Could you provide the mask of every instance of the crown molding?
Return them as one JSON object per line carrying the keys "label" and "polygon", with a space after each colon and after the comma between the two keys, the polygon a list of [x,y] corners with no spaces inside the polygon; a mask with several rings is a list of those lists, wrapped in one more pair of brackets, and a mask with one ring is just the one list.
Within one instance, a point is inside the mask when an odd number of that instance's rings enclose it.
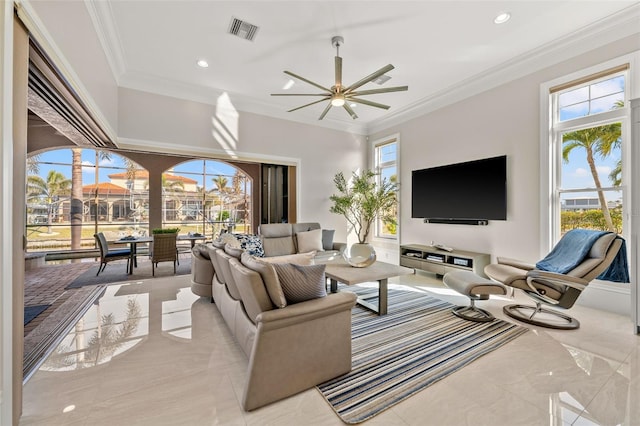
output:
{"label": "crown molding", "polygon": [[369,134],[376,133],[478,94],[587,52],[628,36],[640,33],[640,2],[597,22],[591,24],[564,37],[555,40],[517,57],[444,89],[385,116],[374,124],[369,123],[367,130]]}
{"label": "crown molding", "polygon": [[125,72],[127,68],[125,59],[123,53],[124,50],[115,21],[112,8],[110,2],[102,1],[83,0],[105,54],[115,80],[119,83],[120,78]]}
{"label": "crown molding", "polygon": [[129,138],[119,138],[117,145],[121,149],[130,151],[154,153],[160,153],[171,154],[181,156],[194,156],[200,158],[204,157],[214,159],[240,161],[266,163],[296,166],[300,166],[301,161],[299,158],[261,154],[251,153],[247,152],[221,149],[190,145],[170,143],[139,139]]}

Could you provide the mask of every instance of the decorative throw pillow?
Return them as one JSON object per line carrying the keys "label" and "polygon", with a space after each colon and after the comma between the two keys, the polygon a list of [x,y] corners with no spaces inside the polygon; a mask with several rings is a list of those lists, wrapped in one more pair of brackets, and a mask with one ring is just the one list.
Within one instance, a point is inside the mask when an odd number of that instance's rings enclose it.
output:
{"label": "decorative throw pillow", "polygon": [[240,243],[240,248],[247,251],[250,254],[257,257],[264,257],[264,249],[260,237],[256,235],[240,234],[233,234],[237,239]]}
{"label": "decorative throw pillow", "polygon": [[327,230],[323,229],[322,232],[322,244],[324,251],[333,250],[333,241],[335,230]]}
{"label": "decorative throw pillow", "polygon": [[301,265],[313,265],[316,254],[315,250],[307,253],[300,253],[288,255],[275,256],[267,257],[260,258],[259,261],[270,263],[291,263]]}
{"label": "decorative throw pillow", "polygon": [[222,234],[221,234],[219,238],[219,240],[225,243],[225,245],[228,244],[232,247],[239,248],[240,248],[240,241],[236,237],[235,235],[231,233],[226,232]]}
{"label": "decorative throw pillow", "polygon": [[206,244],[201,243],[197,243],[192,250],[195,255],[199,255],[204,258],[210,261],[210,257],[208,249]]}
{"label": "decorative throw pillow", "polygon": [[311,231],[301,232],[296,234],[298,248],[298,253],[303,253],[313,251],[324,251],[323,247],[322,238],[322,229],[316,229]]}
{"label": "decorative throw pillow", "polygon": [[284,264],[274,263],[272,265],[275,270],[283,292],[288,304],[293,304],[327,296],[326,289],[325,265],[308,265]]}
{"label": "decorative throw pillow", "polygon": [[262,261],[262,259],[259,260],[245,251],[241,256],[241,263],[248,268],[258,272],[262,278],[264,284],[271,300],[274,305],[279,308],[283,308],[287,306],[287,302],[283,292],[274,268],[271,264]]}

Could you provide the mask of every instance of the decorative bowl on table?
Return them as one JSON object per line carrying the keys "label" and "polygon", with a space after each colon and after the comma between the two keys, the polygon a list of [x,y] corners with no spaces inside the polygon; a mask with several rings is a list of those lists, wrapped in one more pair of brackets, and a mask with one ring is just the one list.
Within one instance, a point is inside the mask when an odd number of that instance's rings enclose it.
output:
{"label": "decorative bowl on table", "polygon": [[357,243],[352,245],[343,252],[343,257],[348,264],[354,267],[363,268],[372,265],[376,260],[376,253],[374,249],[370,244],[366,243],[362,244],[361,243]]}

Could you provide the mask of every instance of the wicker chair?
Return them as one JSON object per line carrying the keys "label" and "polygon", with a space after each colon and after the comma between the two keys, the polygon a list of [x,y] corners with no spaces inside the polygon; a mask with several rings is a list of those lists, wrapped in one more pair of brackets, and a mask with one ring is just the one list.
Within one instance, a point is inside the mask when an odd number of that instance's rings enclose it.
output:
{"label": "wicker chair", "polygon": [[94,234],[94,236],[100,251],[100,265],[96,276],[98,276],[100,272],[104,271],[105,268],[108,262],[118,260],[127,259],[127,272],[129,269],[129,263],[131,260],[131,250],[127,249],[109,250],[107,241],[103,233],[101,232]]}
{"label": "wicker chair", "polygon": [[152,266],[152,275],[155,276],[155,268],[159,262],[169,261],[173,262],[174,268],[174,274],[176,273],[177,251],[176,243],[177,233],[166,233],[162,234],[153,234],[153,240],[151,256]]}

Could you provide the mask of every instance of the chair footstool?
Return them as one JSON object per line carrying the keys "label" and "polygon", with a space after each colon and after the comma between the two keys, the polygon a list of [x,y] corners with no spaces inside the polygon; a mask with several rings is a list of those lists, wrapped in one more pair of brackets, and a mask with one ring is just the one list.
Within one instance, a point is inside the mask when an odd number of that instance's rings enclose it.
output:
{"label": "chair footstool", "polygon": [[453,309],[453,314],[463,319],[476,322],[489,322],[495,319],[491,313],[474,305],[476,300],[487,300],[491,294],[507,295],[507,287],[502,284],[482,277],[470,271],[453,271],[444,275],[443,282],[446,286],[470,298],[470,305],[466,306],[460,306]]}

